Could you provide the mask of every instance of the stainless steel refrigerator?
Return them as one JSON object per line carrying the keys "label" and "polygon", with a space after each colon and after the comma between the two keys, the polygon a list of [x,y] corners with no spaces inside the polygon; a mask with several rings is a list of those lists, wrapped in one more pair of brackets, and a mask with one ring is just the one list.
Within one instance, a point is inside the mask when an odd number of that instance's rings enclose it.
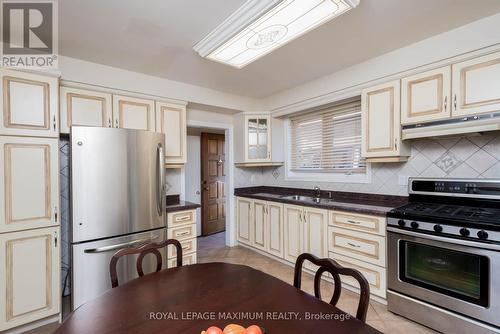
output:
{"label": "stainless steel refrigerator", "polygon": [[[72,267],[72,310],[111,288],[109,269],[109,262],[114,253],[123,247],[135,247],[153,241],[157,242],[166,239],[166,229],[164,163],[164,134],[147,131],[93,127],[82,127],[74,126],[71,130],[71,245]],[[119,283],[121,284],[137,276],[135,264],[136,257],[128,256],[121,259],[118,264]],[[145,272],[153,271],[156,262],[152,258],[144,260]],[[166,255],[164,250],[164,264]]]}

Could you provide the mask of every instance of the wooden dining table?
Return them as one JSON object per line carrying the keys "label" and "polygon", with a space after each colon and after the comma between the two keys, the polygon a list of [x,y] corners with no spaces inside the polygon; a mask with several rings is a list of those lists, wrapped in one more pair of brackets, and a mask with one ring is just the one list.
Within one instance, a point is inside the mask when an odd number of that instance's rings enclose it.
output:
{"label": "wooden dining table", "polygon": [[335,307],[312,296],[277,278],[247,266],[224,263],[205,263],[174,268],[146,275],[128,282],[81,306],[72,312],[55,333],[60,334],[103,334],[112,333],[129,334],[192,333],[197,334],[211,326],[223,328],[228,324],[235,323],[246,327],[253,324],[260,325],[268,334],[289,333],[313,333],[317,334],[332,333],[381,333],[376,330]]}

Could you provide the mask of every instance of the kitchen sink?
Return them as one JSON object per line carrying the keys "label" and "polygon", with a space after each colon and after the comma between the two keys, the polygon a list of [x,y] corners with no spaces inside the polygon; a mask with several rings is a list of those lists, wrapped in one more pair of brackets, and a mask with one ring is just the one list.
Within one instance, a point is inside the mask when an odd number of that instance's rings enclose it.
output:
{"label": "kitchen sink", "polygon": [[309,196],[293,195],[287,195],[285,196],[281,196],[281,198],[291,200],[307,202],[313,202],[318,204],[323,203],[328,203],[332,201],[332,200],[324,198],[313,197]]}

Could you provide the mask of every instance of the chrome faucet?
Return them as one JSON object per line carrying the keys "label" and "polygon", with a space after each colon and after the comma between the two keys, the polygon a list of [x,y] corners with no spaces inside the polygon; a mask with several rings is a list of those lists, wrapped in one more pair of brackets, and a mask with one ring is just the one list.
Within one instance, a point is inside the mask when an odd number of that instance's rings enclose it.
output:
{"label": "chrome faucet", "polygon": [[316,197],[319,198],[321,197],[321,190],[317,185],[316,187],[315,185],[314,190],[316,193]]}

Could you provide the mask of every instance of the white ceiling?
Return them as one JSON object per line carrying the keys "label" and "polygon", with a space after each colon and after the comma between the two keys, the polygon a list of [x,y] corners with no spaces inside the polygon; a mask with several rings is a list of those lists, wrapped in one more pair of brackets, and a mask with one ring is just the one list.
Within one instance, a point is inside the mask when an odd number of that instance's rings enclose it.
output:
{"label": "white ceiling", "polygon": [[245,1],[243,0],[151,0],[146,1],[128,0],[64,0],[59,2],[60,23],[60,54],[72,57],[232,93],[245,96],[261,98],[331,73],[426,38],[496,13],[500,11],[500,0],[361,0],[359,7],[339,17],[242,69],[237,69],[201,58],[192,50],[192,46],[201,39]]}

